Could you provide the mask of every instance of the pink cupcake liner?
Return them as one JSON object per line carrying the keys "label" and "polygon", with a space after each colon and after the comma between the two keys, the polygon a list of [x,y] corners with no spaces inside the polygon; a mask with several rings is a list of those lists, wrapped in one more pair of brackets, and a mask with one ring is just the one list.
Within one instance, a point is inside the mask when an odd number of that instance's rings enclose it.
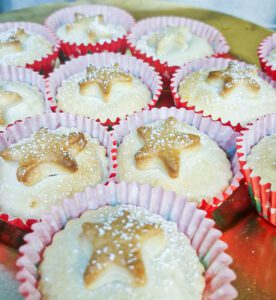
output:
{"label": "pink cupcake liner", "polygon": [[214,52],[213,56],[218,57],[227,53],[230,48],[222,34],[218,30],[211,26],[203,23],[196,20],[178,17],[168,16],[163,17],[154,17],[145,19],[138,22],[132,27],[131,32],[127,37],[127,43],[133,55],[144,60],[154,67],[161,75],[165,85],[169,85],[169,81],[172,75],[179,67],[177,66],[168,66],[166,62],[162,64],[159,59],[155,59],[151,56],[141,50],[136,48],[136,44],[140,37],[149,33],[149,32],[153,32],[161,28],[169,25],[172,26],[185,26],[189,28],[193,34],[206,39],[213,48]]}
{"label": "pink cupcake liner", "polygon": [[[105,20],[107,20],[112,24],[121,25],[128,32],[130,28],[135,22],[134,18],[124,10],[114,7],[110,6],[98,5],[81,5],[62,9],[57,11],[52,14],[45,20],[45,24],[51,31],[55,33],[59,27],[66,23],[71,23],[74,19],[74,15],[76,12],[85,14],[87,16],[91,16],[99,14],[103,15]],[[110,40],[112,41],[99,42],[95,44],[91,44],[87,45],[68,42],[59,39],[61,45],[61,49],[66,59],[70,58],[75,57],[89,53],[96,53],[105,51],[112,52],[120,52],[124,53],[126,50],[126,39],[125,34],[124,36],[117,38]]]}
{"label": "pink cupcake liner", "polygon": [[[49,103],[46,99],[47,99],[46,94],[46,82],[43,76],[39,75],[38,73],[33,71],[30,69],[28,69],[20,67],[4,65],[0,65],[0,80],[5,80],[9,81],[27,83],[33,86],[38,88],[38,89],[43,95],[45,103],[45,112],[49,112],[51,111]],[[23,120],[17,120],[13,123],[21,122]],[[6,126],[10,126],[13,124],[10,124]]]}
{"label": "pink cupcake liner", "polygon": [[28,22],[7,22],[5,23],[0,23],[0,32],[5,31],[14,28],[22,28],[31,33],[31,32],[42,35],[50,41],[53,46],[52,52],[34,61],[33,63],[24,65],[27,68],[29,68],[46,76],[53,70],[56,61],[59,53],[60,45],[58,41],[54,35],[45,27],[39,24]]}
{"label": "pink cupcake liner", "polygon": [[228,267],[232,262],[232,258],[223,251],[227,248],[227,244],[220,240],[221,232],[213,228],[214,224],[213,220],[205,218],[206,213],[196,208],[194,204],[188,202],[183,198],[176,197],[174,193],[164,191],[160,188],[154,188],[148,185],[140,185],[137,183],[129,183],[123,182],[119,184],[111,183],[106,186],[102,185],[98,185],[94,188],[88,188],[82,193],[77,194],[71,199],[65,199],[62,205],[57,207],[53,207],[51,213],[46,214],[42,217],[42,221],[33,225],[32,228],[33,232],[25,236],[26,244],[19,249],[21,256],[17,261],[17,265],[20,269],[17,274],[17,278],[20,282],[19,291],[27,300],[37,300],[43,298],[37,287],[39,279],[38,270],[38,265],[42,259],[42,254],[46,247],[51,244],[53,236],[58,232],[61,231],[69,220],[77,218],[83,213],[88,210],[93,210],[106,205],[113,205],[128,204],[143,207],[150,211],[176,223],[180,231],[184,233],[190,240],[192,245],[205,268],[204,276],[206,281],[206,286],[204,292],[203,299],[210,300],[229,300],[237,297],[237,292],[231,283],[236,277],[234,272]]}
{"label": "pink cupcake liner", "polygon": [[[220,69],[225,68],[232,59],[218,58],[205,58],[201,59],[195,60],[186,64],[175,72],[172,77],[170,86],[171,90],[174,100],[175,106],[179,108],[182,107],[188,110],[192,110],[199,114],[212,118],[213,120],[221,122],[223,125],[230,126],[236,131],[240,132],[240,131],[245,129],[245,127],[239,123],[235,125],[230,122],[232,121],[222,122],[221,118],[215,119],[210,115],[205,114],[203,110],[197,110],[195,106],[189,103],[190,100],[182,99],[178,93],[178,87],[180,83],[185,77],[194,72],[201,70],[201,69],[214,67]],[[259,76],[263,79],[269,83],[276,89],[276,81],[271,80],[265,73],[259,71]],[[247,65],[243,62],[240,62],[241,65]]]}
{"label": "pink cupcake liner", "polygon": [[252,147],[258,143],[263,137],[271,135],[276,133],[276,113],[267,115],[254,122],[248,126],[246,131],[243,131],[241,136],[237,138],[237,153],[241,169],[244,175],[245,181],[248,187],[249,192],[252,202],[258,213],[270,223],[276,226],[276,190],[271,190],[271,183],[261,183],[261,177],[252,175],[252,169],[247,165],[246,158],[250,152]]}
{"label": "pink cupcake liner", "polygon": [[276,68],[273,68],[270,62],[267,61],[267,57],[272,49],[275,48],[276,48],[276,34],[274,33],[262,41],[258,48],[257,54],[258,54],[259,61],[262,69],[266,74],[274,80],[276,81]]}
{"label": "pink cupcake liner", "polygon": [[[94,120],[76,115],[63,113],[50,113],[38,115],[32,118],[27,118],[23,121],[6,128],[4,132],[0,132],[0,151],[21,140],[30,136],[42,127],[48,128],[54,130],[60,127],[75,128],[99,140],[100,144],[104,146],[107,150],[108,164],[108,175],[109,181],[113,181],[115,176],[116,150],[116,142],[103,126]],[[14,216],[0,210],[0,219],[10,224],[25,230],[30,230],[31,225],[38,221],[34,219],[24,219]]]}
{"label": "pink cupcake liner", "polygon": [[[145,124],[154,122],[158,120],[164,120],[171,116],[179,120],[197,128],[202,132],[206,134],[218,143],[218,144],[227,154],[230,158],[231,162],[231,168],[233,173],[233,177],[227,189],[216,196],[208,203],[204,198],[198,206],[198,207],[205,210],[209,214],[212,212],[232,195],[234,191],[238,188],[243,177],[239,169],[238,159],[236,153],[236,138],[240,134],[236,132],[229,126],[223,126],[220,122],[216,122],[199,114],[194,113],[193,111],[184,109],[168,108],[163,107],[159,109],[155,108],[149,111],[138,112],[130,116],[125,120],[122,120],[119,125],[115,126],[112,133],[118,145],[119,145],[125,136],[137,128]],[[114,181],[118,181],[117,173]],[[117,162],[116,160],[116,165],[118,170]]]}
{"label": "pink cupcake liner", "polygon": [[[63,80],[65,80],[69,77],[85,70],[90,64],[94,64],[98,66],[104,66],[118,63],[122,70],[140,79],[148,88],[152,94],[152,98],[148,105],[149,109],[155,106],[161,94],[163,86],[160,75],[150,66],[146,63],[133,57],[116,53],[98,53],[91,55],[86,55],[65,63],[53,72],[46,81],[46,87],[48,99],[51,104],[52,111],[56,111],[58,109],[55,98],[57,90],[62,84]],[[105,126],[111,126],[119,123],[120,117],[113,121],[109,119],[105,120],[98,120]]]}

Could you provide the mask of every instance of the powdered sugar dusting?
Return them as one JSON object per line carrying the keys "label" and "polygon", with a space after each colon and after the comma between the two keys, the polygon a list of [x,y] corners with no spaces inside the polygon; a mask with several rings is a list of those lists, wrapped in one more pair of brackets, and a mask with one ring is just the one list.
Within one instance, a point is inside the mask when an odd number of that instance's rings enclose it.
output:
{"label": "powdered sugar dusting", "polygon": [[[204,286],[204,280],[202,276],[203,269],[188,238],[178,231],[175,223],[166,221],[160,216],[139,207],[125,206],[117,206],[115,207],[104,207],[84,213],[81,218],[69,221],[64,230],[56,234],[52,244],[45,250],[43,259],[40,269],[41,280],[40,287],[44,296],[55,297],[57,290],[63,298],[70,299],[70,295],[78,295],[79,299],[93,298],[101,300],[116,300],[127,299],[131,300],[146,299],[156,299],[163,300],[168,299],[177,300],[184,296],[188,300],[201,300]],[[165,242],[154,237],[145,243],[140,238],[143,260],[147,277],[147,285],[138,287],[132,285],[131,271],[135,264],[131,262],[131,252],[129,258],[130,264],[126,274],[123,269],[110,266],[102,277],[97,280],[97,284],[93,288],[85,286],[82,277],[85,271],[87,263],[91,254],[95,250],[94,245],[95,240],[80,239],[79,235],[82,231],[82,227],[86,222],[99,223],[109,231],[113,221],[129,213],[129,219],[124,223],[120,224],[126,234],[122,234],[122,241],[129,242],[128,237],[133,238],[133,228],[139,229],[150,223],[154,228],[161,229],[165,237]],[[104,245],[102,251],[98,254],[98,258],[109,251]],[[110,253],[109,258],[112,263],[116,258],[116,253]],[[94,265],[101,270],[102,266],[95,261]],[[121,242],[118,230],[118,240]],[[60,268],[54,268],[57,263]],[[66,259],[70,253],[70,259]],[[98,233],[103,234],[99,229]]]}

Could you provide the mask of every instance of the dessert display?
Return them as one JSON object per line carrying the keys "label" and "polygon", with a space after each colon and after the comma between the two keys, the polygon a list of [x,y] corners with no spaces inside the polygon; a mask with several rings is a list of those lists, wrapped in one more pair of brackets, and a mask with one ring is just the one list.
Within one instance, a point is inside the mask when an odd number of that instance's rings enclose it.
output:
{"label": "dessert display", "polygon": [[[249,123],[262,116],[276,111],[276,95],[275,84],[258,72],[257,67],[239,62],[222,59],[211,58],[185,65],[182,70],[178,70],[172,81],[171,87],[174,94],[176,105],[180,107],[190,107],[206,116],[210,116],[215,120],[221,120],[221,123],[230,124],[234,127],[244,127]],[[191,73],[187,70],[193,70]]]}
{"label": "dessert display", "polygon": [[[178,201],[175,195],[170,195],[159,188],[124,183],[119,184],[111,183],[106,186],[100,185],[89,189],[56,208],[56,212],[48,215],[25,240],[29,241],[20,249],[22,256],[17,262],[20,270],[17,276],[23,281],[19,288],[27,298],[31,296],[35,299],[55,299],[62,298],[73,299],[78,295],[79,300],[92,298],[99,300],[108,299],[112,300],[169,299],[177,300],[186,299],[214,299],[222,300],[235,298],[237,294],[231,283],[235,278],[235,273],[228,268],[231,258],[224,251],[226,245],[219,238],[219,231],[213,228],[214,223],[191,204],[181,205],[185,199]],[[156,206],[164,208],[160,213],[155,210]],[[26,259],[30,254],[37,259]],[[35,247],[36,242],[41,246],[39,250]],[[199,243],[191,242],[200,237]],[[216,270],[211,266],[220,266]],[[213,236],[210,244],[209,236]],[[183,222],[187,225],[181,228]],[[41,229],[45,234],[39,234]],[[92,210],[86,208],[94,206]],[[213,285],[214,279],[218,283]],[[171,202],[170,206],[165,204]]]}
{"label": "dessert display", "polygon": [[[3,277],[14,266],[2,243],[18,246],[17,268],[18,292],[27,300],[231,300],[237,297],[255,299],[273,297],[275,272],[273,268],[273,229],[276,221],[276,34],[247,21],[210,11],[186,7],[181,11],[145,3],[138,8],[126,5],[128,11],[108,5],[61,5],[62,9],[36,7],[32,14],[12,12],[1,16],[0,31],[0,254]],[[268,244],[271,258],[265,260],[261,254]],[[234,260],[239,280],[233,285],[236,275],[229,267]],[[28,17],[42,24],[26,22],[9,22],[18,19],[28,21]],[[250,272],[241,263],[243,256],[250,264]],[[232,246],[236,239],[242,240],[238,247]],[[5,299],[7,294],[5,287],[1,293]],[[224,252],[227,248],[233,259]],[[255,65],[259,58],[260,68]]]}
{"label": "dessert display", "polygon": [[71,62],[68,62],[51,74],[48,80],[48,95],[55,109],[89,117],[95,119],[100,120],[103,125],[112,125],[123,119],[128,115],[140,110],[153,107],[157,101],[161,93],[162,85],[160,76],[147,64],[133,57],[129,57],[124,55],[111,53],[96,54],[83,56]]}

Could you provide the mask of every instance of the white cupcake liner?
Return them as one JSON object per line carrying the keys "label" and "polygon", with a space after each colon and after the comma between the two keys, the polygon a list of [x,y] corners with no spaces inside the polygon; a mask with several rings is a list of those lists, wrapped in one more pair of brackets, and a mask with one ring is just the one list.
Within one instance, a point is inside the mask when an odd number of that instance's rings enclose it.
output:
{"label": "white cupcake liner", "polygon": [[[182,107],[191,110],[195,111],[195,112],[204,116],[211,117],[213,120],[221,122],[223,125],[230,126],[235,130],[239,132],[245,128],[239,123],[235,125],[229,121],[225,122],[222,121],[221,118],[215,119],[210,115],[205,114],[204,110],[196,110],[196,107],[188,102],[190,100],[182,99],[178,93],[178,88],[180,83],[187,75],[205,68],[210,68],[214,67],[218,69],[222,69],[227,67],[228,63],[233,59],[217,58],[205,58],[201,59],[195,60],[186,64],[175,72],[172,77],[170,86],[171,90],[174,100],[175,106],[179,108]],[[264,80],[271,84],[276,89],[276,81],[274,81],[270,78],[263,72],[259,71],[258,75]],[[246,63],[240,62],[241,65],[246,65]]]}
{"label": "white cupcake liner", "polygon": [[39,34],[45,37],[52,45],[52,52],[45,55],[40,58],[36,59],[33,63],[27,64],[26,63],[25,67],[33,69],[33,70],[44,74],[44,75],[48,75],[53,69],[57,58],[60,47],[60,45],[56,37],[47,28],[40,24],[28,22],[7,22],[3,23],[0,23],[0,32],[9,30],[15,28],[22,28],[28,32],[33,33]]}
{"label": "white cupcake liner", "polygon": [[133,55],[144,60],[154,67],[163,77],[163,81],[167,82],[178,67],[176,66],[168,66],[166,62],[162,64],[159,59],[155,59],[142,50],[136,48],[136,43],[142,36],[155,31],[163,27],[170,26],[184,26],[189,28],[192,33],[202,38],[206,39],[208,43],[212,46],[214,52],[213,56],[218,56],[226,54],[230,49],[224,37],[218,30],[211,26],[193,19],[184,18],[172,16],[166,16],[162,17],[154,17],[145,19],[138,22],[132,27],[131,32],[127,37],[127,43]]}
{"label": "white cupcake liner", "polygon": [[128,204],[143,207],[154,213],[174,222],[178,225],[178,229],[187,236],[205,268],[204,276],[206,281],[206,286],[204,292],[203,299],[210,300],[229,300],[237,297],[237,292],[231,283],[236,277],[234,272],[228,267],[232,262],[232,258],[223,251],[227,248],[227,244],[220,240],[221,232],[213,227],[215,222],[210,219],[205,218],[206,213],[196,208],[194,204],[188,202],[183,198],[176,197],[174,193],[164,191],[160,188],[154,188],[148,185],[140,185],[137,183],[130,183],[123,182],[119,184],[111,183],[107,186],[102,185],[98,185],[94,188],[87,188],[85,192],[76,194],[72,199],[65,199],[62,206],[53,207],[51,213],[45,214],[42,218],[42,222],[34,224],[32,227],[33,232],[25,236],[26,244],[19,249],[21,256],[17,261],[17,265],[20,269],[16,277],[20,282],[19,292],[28,300],[34,300],[43,299],[37,287],[39,279],[38,270],[38,266],[42,259],[42,254],[46,247],[51,244],[53,236],[59,231],[61,231],[69,220],[77,218],[83,213],[88,210],[93,210],[106,205],[112,205]]}
{"label": "white cupcake liner", "polygon": [[[224,126],[219,122],[212,121],[211,118],[207,118],[195,113],[194,112],[183,108],[179,109],[175,108],[163,108],[157,109],[156,107],[149,111],[138,112],[130,116],[126,120],[122,120],[119,125],[115,126],[112,133],[118,145],[120,144],[126,135],[137,128],[146,124],[154,122],[158,120],[164,120],[171,116],[196,128],[207,135],[218,143],[218,144],[227,154],[230,158],[233,177],[229,185],[225,191],[223,191],[218,195],[213,197],[212,201],[207,202],[204,198],[198,206],[210,213],[213,211],[231,196],[236,189],[240,186],[240,182],[243,177],[239,169],[238,159],[236,153],[236,137],[240,135],[228,126]],[[118,181],[117,174],[116,175],[115,181]],[[117,153],[116,158],[117,160]]]}
{"label": "white cupcake liner", "polygon": [[247,155],[251,152],[251,148],[259,142],[263,137],[271,135],[276,133],[276,112],[265,116],[254,122],[246,128],[247,130],[243,131],[241,136],[237,138],[237,152],[241,168],[244,175],[245,181],[248,187],[250,196],[253,204],[259,214],[272,224],[276,226],[276,190],[271,190],[271,183],[267,182],[262,182],[261,184],[262,178],[259,176],[252,176],[252,170],[247,164]]}
{"label": "white cupcake liner", "polygon": [[[40,92],[42,93],[44,102],[45,104],[45,108],[44,112],[51,112],[51,110],[48,100],[47,102],[46,91],[46,82],[43,76],[39,75],[38,73],[33,71],[30,69],[20,67],[4,65],[0,65],[0,80],[5,80],[15,82],[27,83],[34,87],[37,87]],[[14,123],[22,121],[23,120],[16,120],[16,121],[10,124],[9,124],[5,126],[9,126]],[[0,131],[4,131],[1,128]]]}
{"label": "white cupcake liner", "polygon": [[[21,140],[30,136],[42,127],[49,128],[50,130],[54,130],[60,127],[75,128],[99,140],[100,144],[106,148],[108,160],[108,180],[113,181],[115,176],[116,158],[115,160],[116,148],[116,142],[103,126],[100,123],[90,119],[76,115],[63,113],[49,113],[45,114],[37,115],[31,118],[27,118],[23,121],[6,128],[4,132],[0,132],[0,151]],[[17,216],[13,216],[4,211],[0,211],[0,219],[10,224],[25,230],[30,230],[31,225],[38,220],[32,219],[23,219]]]}
{"label": "white cupcake liner", "polygon": [[271,35],[263,40],[259,46],[258,51],[258,56],[261,67],[264,72],[274,80],[276,80],[276,68],[272,66],[272,63],[268,61],[268,56],[271,50],[275,48],[276,48],[276,33],[274,33]]}
{"label": "white cupcake liner", "polygon": [[[74,15],[76,12],[85,14],[87,16],[91,16],[99,14],[102,14],[109,23],[119,25],[126,29],[126,32],[128,32],[135,22],[134,18],[130,14],[123,10],[116,7],[100,5],[80,5],[82,6],[77,6],[65,8],[57,11],[50,15],[45,21],[45,25],[54,33],[56,33],[57,29],[64,24],[68,23],[72,23],[74,20]],[[57,37],[61,43],[61,48],[66,58],[67,57],[75,57],[89,53],[101,52],[103,51],[116,52],[120,51],[124,52],[126,49],[126,42],[125,35],[115,38],[110,41],[102,41],[95,44],[91,44],[87,45],[68,42],[63,41]]]}
{"label": "white cupcake liner", "polygon": [[[57,90],[62,84],[63,80],[65,80],[69,77],[85,70],[90,64],[94,64],[98,66],[105,66],[118,63],[120,68],[125,72],[129,73],[135,77],[140,79],[148,88],[151,92],[152,98],[148,105],[149,109],[155,106],[161,94],[163,86],[160,75],[150,66],[146,63],[133,57],[116,53],[94,53],[96,54],[82,56],[76,59],[69,61],[62,65],[52,73],[46,81],[46,86],[48,99],[51,103],[52,110],[54,111],[58,109],[55,97]],[[111,126],[119,123],[120,117],[115,120],[98,120],[104,125],[109,125]]]}

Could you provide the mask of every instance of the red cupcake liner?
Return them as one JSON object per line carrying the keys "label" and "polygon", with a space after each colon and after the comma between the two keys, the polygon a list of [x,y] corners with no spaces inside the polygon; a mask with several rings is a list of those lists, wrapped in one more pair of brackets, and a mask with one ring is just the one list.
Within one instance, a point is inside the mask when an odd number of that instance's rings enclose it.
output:
{"label": "red cupcake liner", "polygon": [[275,33],[273,34],[262,41],[258,48],[257,54],[258,54],[259,61],[262,69],[266,74],[274,80],[276,81],[276,68],[273,68],[270,62],[267,61],[267,57],[272,49],[275,48],[276,48],[276,35]]}
{"label": "red cupcake liner", "polygon": [[[110,65],[114,63],[118,63],[121,69],[139,79],[148,87],[152,94],[152,98],[148,105],[148,109],[149,109],[155,106],[161,94],[163,86],[160,75],[150,66],[146,63],[133,57],[116,53],[98,53],[91,55],[86,55],[65,63],[53,72],[46,81],[47,97],[51,104],[52,111],[56,111],[58,108],[55,99],[56,92],[58,88],[62,83],[62,81],[73,75],[85,70],[90,64],[94,64],[98,66],[103,66]],[[97,120],[104,126],[112,126],[118,124],[120,120],[120,117],[115,120]]]}
{"label": "red cupcake liner", "polygon": [[246,157],[250,152],[252,147],[258,143],[263,137],[271,135],[276,133],[276,113],[267,115],[254,122],[248,126],[246,131],[243,131],[241,136],[237,138],[237,153],[241,169],[244,175],[246,185],[248,186],[249,193],[253,204],[257,211],[262,217],[275,226],[276,226],[276,190],[271,190],[271,183],[261,183],[262,179],[260,176],[256,176],[252,174],[252,170],[247,164]]}
{"label": "red cupcake liner", "polygon": [[[115,173],[116,163],[116,142],[103,126],[100,123],[90,119],[76,115],[63,113],[50,113],[38,115],[32,118],[27,118],[23,121],[12,125],[6,128],[4,132],[0,132],[0,151],[21,140],[30,136],[42,127],[48,128],[54,130],[60,127],[75,128],[99,140],[100,144],[106,148],[108,160],[108,180],[113,182],[116,172]],[[39,220],[33,219],[24,219],[14,216],[0,210],[0,220],[24,230],[29,230],[32,224]]]}
{"label": "red cupcake liner", "polygon": [[159,29],[168,25],[173,26],[185,26],[189,28],[193,34],[206,39],[213,48],[215,53],[212,55],[215,57],[219,57],[227,53],[230,48],[222,34],[218,30],[211,26],[195,20],[191,19],[170,16],[166,17],[154,17],[145,19],[138,22],[132,27],[131,32],[127,37],[127,44],[130,49],[132,54],[138,58],[142,59],[147,62],[155,68],[162,76],[163,81],[165,86],[169,86],[171,77],[175,71],[180,67],[176,66],[168,66],[167,62],[163,63],[158,59],[155,59],[151,56],[141,50],[136,48],[136,42],[141,36]]}
{"label": "red cupcake liner", "polygon": [[[45,24],[54,34],[60,26],[66,23],[73,22],[74,18],[74,14],[77,12],[82,13],[88,16],[92,15],[102,14],[106,20],[113,24],[121,25],[128,32],[130,28],[135,22],[134,18],[124,10],[114,7],[110,6],[98,5],[82,5],[62,9],[55,12],[51,15],[45,20]],[[106,51],[109,52],[120,52],[124,53],[127,47],[126,42],[126,35],[112,40],[111,41],[99,42],[95,44],[91,44],[87,45],[68,42],[63,41],[56,36],[56,37],[60,42],[61,46],[61,50],[65,59],[69,59],[90,53],[97,53]]]}
{"label": "red cupcake liner", "polygon": [[[197,114],[190,110],[173,108],[164,108],[154,108],[148,112],[147,110],[128,116],[126,120],[122,120],[119,125],[115,126],[113,131],[111,133],[119,146],[125,136],[130,132],[143,125],[159,120],[164,120],[171,116],[196,128],[210,137],[225,151],[230,158],[232,173],[233,171],[233,177],[228,187],[218,195],[213,197],[212,201],[208,201],[203,198],[198,207],[205,210],[210,214],[220,206],[223,202],[227,200],[240,185],[240,181],[244,178],[239,169],[238,159],[236,153],[236,139],[239,133],[235,132],[231,127],[223,125],[219,122],[214,121],[210,118]],[[118,167],[117,166],[115,181],[118,182],[117,171]],[[116,167],[117,165],[117,152],[116,154]]]}
{"label": "red cupcake liner", "polygon": [[[202,58],[204,59],[195,60],[190,62],[186,64],[175,72],[172,77],[170,87],[172,95],[174,99],[175,106],[178,108],[183,108],[194,111],[196,113],[201,114],[205,117],[209,117],[213,119],[212,120],[221,122],[224,126],[231,126],[235,131],[239,132],[245,129],[245,127],[239,123],[235,125],[231,123],[231,121],[224,122],[219,118],[215,119],[210,115],[204,114],[204,110],[196,110],[196,106],[189,104],[189,100],[183,99],[179,96],[178,91],[178,87],[183,78],[188,75],[192,73],[201,69],[211,67],[215,67],[219,69],[225,68],[232,59],[220,58]],[[271,84],[276,89],[276,81],[271,80],[265,73],[259,71],[259,76],[264,80]],[[246,65],[243,61],[239,64]]]}
{"label": "red cupcake liner", "polygon": [[[47,100],[46,93],[46,82],[43,76],[39,75],[38,73],[33,71],[30,69],[28,69],[20,67],[5,65],[0,65],[0,80],[5,80],[9,81],[27,83],[31,85],[32,86],[37,87],[42,94],[44,98],[45,104],[45,112],[49,112],[51,111],[50,106]],[[17,120],[12,123],[5,126],[7,127],[10,126],[15,123],[23,121],[21,120]],[[0,129],[1,132],[4,129]]]}
{"label": "red cupcake liner", "polygon": [[211,300],[229,300],[237,298],[237,292],[231,283],[236,277],[234,272],[228,267],[232,262],[232,258],[223,251],[228,247],[226,243],[220,240],[221,232],[213,228],[214,224],[213,220],[205,218],[206,213],[204,211],[197,209],[193,203],[188,202],[183,198],[176,197],[174,193],[164,191],[160,188],[154,188],[147,185],[140,185],[137,183],[130,183],[123,182],[119,184],[112,183],[107,186],[102,185],[98,185],[94,188],[87,188],[85,192],[77,194],[71,199],[66,199],[61,206],[53,207],[51,213],[46,214],[42,217],[42,221],[33,225],[32,228],[33,232],[25,236],[26,244],[19,248],[21,256],[17,261],[17,265],[20,269],[17,274],[17,278],[20,282],[19,291],[26,300],[37,300],[42,298],[38,286],[39,278],[38,269],[38,265],[42,260],[42,255],[45,248],[51,244],[54,235],[58,232],[62,230],[68,221],[80,217],[86,210],[93,210],[106,205],[121,205],[119,204],[144,207],[152,212],[172,221],[178,225],[178,229],[188,237],[190,241],[205,269],[204,275],[206,284],[202,299]]}
{"label": "red cupcake liner", "polygon": [[5,23],[0,23],[0,32],[9,30],[13,28],[22,28],[29,32],[33,32],[41,35],[48,39],[51,43],[53,45],[52,52],[34,61],[33,63],[24,65],[27,68],[29,68],[46,76],[53,70],[59,53],[60,45],[58,41],[54,35],[45,27],[39,24],[28,22],[7,22]]}

